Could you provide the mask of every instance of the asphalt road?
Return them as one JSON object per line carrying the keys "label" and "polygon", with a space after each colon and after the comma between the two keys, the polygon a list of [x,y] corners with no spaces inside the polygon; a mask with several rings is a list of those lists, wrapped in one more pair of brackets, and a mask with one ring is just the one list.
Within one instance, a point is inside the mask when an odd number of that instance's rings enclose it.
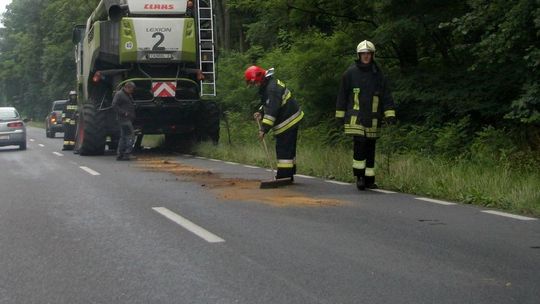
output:
{"label": "asphalt road", "polygon": [[[534,218],[514,217],[506,213],[494,214],[489,210],[439,201],[428,201],[406,194],[368,191],[360,193],[353,186],[305,177],[297,177],[297,182],[272,203],[261,201],[268,194],[267,190],[246,190],[234,183],[220,186],[217,180],[255,180],[271,176],[267,170],[186,155],[168,156],[169,162],[180,163],[184,169],[196,168],[214,173],[208,185],[204,175],[183,175],[140,167],[150,159],[160,159],[157,155],[131,162],[116,162],[114,156],[84,157],[61,151],[62,138],[48,139],[42,129],[29,128],[28,151],[19,151],[11,147],[0,148],[0,303],[532,303],[540,303],[540,221]],[[335,204],[304,204],[294,202],[299,197],[317,202],[333,199],[340,201]],[[258,197],[245,198],[246,191]]]}

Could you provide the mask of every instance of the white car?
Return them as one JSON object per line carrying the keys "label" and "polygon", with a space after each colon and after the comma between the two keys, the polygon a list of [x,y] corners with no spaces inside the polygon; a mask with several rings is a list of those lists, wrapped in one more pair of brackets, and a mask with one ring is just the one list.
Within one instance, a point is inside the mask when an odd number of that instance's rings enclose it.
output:
{"label": "white car", "polygon": [[11,107],[0,107],[0,146],[5,146],[18,145],[21,150],[26,150],[27,145],[26,136],[26,130],[25,121],[21,119],[20,115],[15,108]]}

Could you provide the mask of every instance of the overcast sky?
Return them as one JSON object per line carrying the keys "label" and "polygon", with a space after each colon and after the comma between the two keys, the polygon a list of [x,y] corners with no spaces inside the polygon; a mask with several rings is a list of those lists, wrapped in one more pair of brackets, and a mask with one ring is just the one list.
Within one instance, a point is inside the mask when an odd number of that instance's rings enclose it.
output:
{"label": "overcast sky", "polygon": [[6,5],[7,5],[13,1],[11,0],[0,0],[0,14],[2,14],[6,11],[5,10]]}

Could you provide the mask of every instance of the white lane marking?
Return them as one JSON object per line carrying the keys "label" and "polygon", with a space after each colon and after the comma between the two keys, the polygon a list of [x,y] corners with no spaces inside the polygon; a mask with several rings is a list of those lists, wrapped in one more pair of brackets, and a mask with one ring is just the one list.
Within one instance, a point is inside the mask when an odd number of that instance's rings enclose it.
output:
{"label": "white lane marking", "polygon": [[55,155],[60,157],[65,155],[61,154],[63,153],[56,152],[51,152]]}
{"label": "white lane marking", "polygon": [[303,178],[311,179],[315,179],[315,177],[305,175],[297,174],[295,176]]}
{"label": "white lane marking", "polygon": [[425,201],[442,205],[450,206],[451,205],[456,205],[456,203],[449,202],[440,200],[433,199],[420,197],[416,197],[415,199]]}
{"label": "white lane marking", "polygon": [[94,176],[97,176],[102,175],[100,173],[93,170],[89,168],[84,166],[80,166],[80,170],[81,169]]}
{"label": "white lane marking", "polygon": [[369,189],[370,191],[381,192],[379,193],[390,194],[394,194],[398,192],[396,192],[387,190],[379,189]]}
{"label": "white lane marking", "polygon": [[247,165],[243,165],[243,167],[255,169],[259,169],[259,167],[255,166]]}
{"label": "white lane marking", "polygon": [[207,159],[214,162],[221,162],[221,160],[213,159]]}
{"label": "white lane marking", "polygon": [[38,144],[38,146],[42,147],[46,147],[42,144]]}
{"label": "white lane marking", "polygon": [[340,182],[339,181],[325,180],[325,182],[339,185],[351,185],[350,183]]}
{"label": "white lane marking", "polygon": [[516,215],[508,213],[490,210],[485,210],[487,211],[482,211],[480,212],[496,215],[511,218],[520,220],[529,221],[533,221],[537,220],[536,218],[532,218],[523,216]]}
{"label": "white lane marking", "polygon": [[216,243],[225,242],[225,240],[197,225],[185,218],[173,212],[166,208],[162,207],[154,207],[153,210],[157,212],[191,232],[196,235],[210,243]]}
{"label": "white lane marking", "polygon": [[224,162],[227,164],[234,165],[238,165],[238,163],[232,162]]}
{"label": "white lane marking", "polygon": [[199,159],[207,159],[204,157],[197,156],[194,158]]}
{"label": "white lane marking", "polygon": [[34,139],[29,139],[30,142],[34,142],[36,140]]}

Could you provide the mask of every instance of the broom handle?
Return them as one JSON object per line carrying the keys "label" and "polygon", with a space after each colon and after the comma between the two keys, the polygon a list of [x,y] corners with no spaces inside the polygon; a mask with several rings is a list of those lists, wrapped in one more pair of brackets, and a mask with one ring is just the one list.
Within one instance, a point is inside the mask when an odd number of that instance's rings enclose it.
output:
{"label": "broom handle", "polygon": [[[271,159],[270,155],[266,142],[265,138],[263,137],[262,139],[263,147],[265,151],[267,158],[268,161],[273,174],[275,175],[274,168]],[[261,130],[261,124],[259,119],[256,119],[258,126],[259,130]]]}

